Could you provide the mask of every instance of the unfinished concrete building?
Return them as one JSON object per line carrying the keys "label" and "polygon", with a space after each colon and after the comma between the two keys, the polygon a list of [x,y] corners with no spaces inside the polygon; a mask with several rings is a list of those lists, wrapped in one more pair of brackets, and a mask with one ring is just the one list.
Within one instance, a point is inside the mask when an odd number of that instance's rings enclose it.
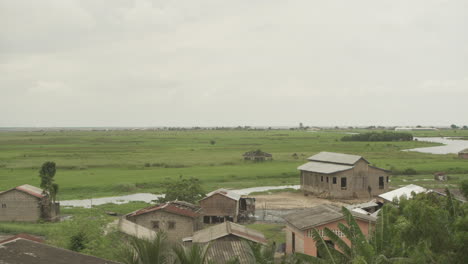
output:
{"label": "unfinished concrete building", "polygon": [[238,222],[246,221],[253,217],[255,213],[255,198],[244,198],[240,195],[232,191],[224,189],[219,189],[207,194],[205,198],[199,201],[200,207],[201,205],[203,216],[203,222],[207,224],[220,223],[227,221]]}
{"label": "unfinished concrete building", "polygon": [[34,222],[39,220],[52,221],[58,220],[59,212],[59,203],[53,203],[50,198],[47,192],[45,192],[41,189],[31,185],[25,184],[0,193],[0,221]]}
{"label": "unfinished concrete building", "polygon": [[309,162],[298,167],[300,171],[300,182],[301,188],[305,194],[310,193],[324,197],[335,198],[366,198],[378,195],[388,191],[390,171],[377,167],[371,166],[369,162],[361,156],[328,152],[321,152],[308,158]]}

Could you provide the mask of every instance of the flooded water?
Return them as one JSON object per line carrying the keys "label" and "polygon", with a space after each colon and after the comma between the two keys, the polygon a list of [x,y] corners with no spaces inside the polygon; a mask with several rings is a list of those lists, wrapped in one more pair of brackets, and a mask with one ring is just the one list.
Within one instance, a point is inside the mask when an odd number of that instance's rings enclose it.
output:
{"label": "flooded water", "polygon": [[454,138],[444,137],[415,137],[415,140],[428,142],[439,143],[445,144],[442,146],[426,147],[403,150],[404,151],[413,151],[425,153],[438,154],[456,154],[462,150],[468,148],[468,140],[462,140]]}
{"label": "flooded water", "polygon": [[[164,197],[164,194],[159,194],[157,195],[149,193],[138,193],[134,194],[121,196],[108,197],[88,199],[78,200],[67,200],[59,202],[63,206],[68,206],[90,208],[96,205],[100,205],[109,203],[118,204],[122,204],[134,201],[140,201],[150,203],[154,200],[156,200],[161,197]],[[300,185],[287,185],[283,186],[270,186],[254,187],[242,189],[232,190],[242,195],[247,195],[254,192],[261,192],[271,190],[283,189],[288,188],[299,189]]]}

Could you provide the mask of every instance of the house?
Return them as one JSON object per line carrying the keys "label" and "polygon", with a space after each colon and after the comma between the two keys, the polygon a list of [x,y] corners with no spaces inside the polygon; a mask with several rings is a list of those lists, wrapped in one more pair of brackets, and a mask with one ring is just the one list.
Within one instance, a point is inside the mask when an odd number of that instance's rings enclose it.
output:
{"label": "house", "polygon": [[[322,253],[317,251],[316,243],[312,236],[312,230],[316,229],[328,245],[335,246],[331,240],[324,233],[324,228],[328,228],[350,245],[350,241],[345,236],[338,227],[339,222],[340,223],[346,224],[346,222],[340,208],[332,205],[324,204],[290,214],[284,217],[286,224],[286,253],[292,253],[296,252],[318,257],[323,256]],[[367,236],[371,231],[373,225],[375,225],[376,218],[366,215],[351,211],[362,232]]]}
{"label": "house", "polygon": [[150,230],[155,232],[164,231],[169,241],[177,242],[182,241],[183,238],[190,236],[196,231],[202,228],[200,207],[183,201],[172,201],[138,210],[124,216],[125,220],[132,222],[139,226],[143,227],[142,230]]}
{"label": "house", "polygon": [[86,255],[73,251],[52,246],[36,241],[30,239],[24,237],[14,237],[0,242],[0,263],[11,264],[27,264],[31,263],[38,264],[80,264],[84,263],[89,264],[119,264],[116,262],[92,256]]}
{"label": "house", "polygon": [[449,177],[443,172],[437,172],[435,173],[434,174],[434,180],[439,181],[447,181]]}
{"label": "house", "polygon": [[244,160],[259,161],[272,160],[272,154],[265,152],[264,152],[259,149],[258,150],[252,151],[247,152],[243,154]]}
{"label": "house", "polygon": [[58,220],[60,208],[59,203],[53,203],[48,194],[41,189],[31,185],[25,184],[0,193],[0,221],[34,222],[39,220],[52,221]]}
{"label": "house", "polygon": [[298,167],[300,171],[300,183],[302,191],[306,194],[311,193],[325,197],[336,198],[366,198],[380,194],[388,191],[390,171],[369,165],[371,164],[361,156],[355,155],[327,152],[321,152],[308,158],[308,162]]}
{"label": "house", "polygon": [[199,201],[201,207],[203,212],[203,223],[208,224],[217,223],[221,223],[226,221],[239,222],[247,220],[254,216],[255,212],[255,198],[244,198],[239,194],[233,191],[225,189],[219,189],[207,194],[206,197]]}
{"label": "house", "polygon": [[195,232],[192,237],[185,238],[184,240],[185,244],[196,243],[196,244],[205,245],[210,244],[207,253],[208,259],[216,263],[222,264],[227,263],[235,258],[237,258],[241,264],[246,264],[253,263],[251,254],[249,254],[250,250],[249,245],[245,242],[247,241],[264,245],[267,245],[267,240],[261,232],[254,230],[238,224],[227,221],[223,223],[211,226],[207,228]]}
{"label": "house", "polygon": [[384,202],[388,202],[399,201],[400,197],[410,198],[414,195],[412,194],[425,193],[429,192],[431,191],[423,187],[417,185],[411,184],[385,193],[379,195],[378,198],[382,200]]}
{"label": "house", "polygon": [[466,149],[465,149],[461,151],[458,153],[458,157],[462,159],[468,159],[468,148]]}

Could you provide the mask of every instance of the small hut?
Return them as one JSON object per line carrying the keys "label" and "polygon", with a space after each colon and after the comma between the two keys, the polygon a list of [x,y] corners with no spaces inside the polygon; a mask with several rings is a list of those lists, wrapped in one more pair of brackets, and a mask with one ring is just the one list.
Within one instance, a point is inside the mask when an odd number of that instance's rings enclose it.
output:
{"label": "small hut", "polygon": [[465,149],[461,151],[458,153],[458,157],[464,159],[468,159],[468,148],[466,149]]}
{"label": "small hut", "polygon": [[446,181],[448,180],[448,176],[443,172],[438,172],[434,173],[434,179],[437,181]]}
{"label": "small hut", "polygon": [[272,154],[265,152],[264,152],[259,149],[258,150],[252,151],[247,152],[243,154],[244,160],[259,161],[272,160]]}

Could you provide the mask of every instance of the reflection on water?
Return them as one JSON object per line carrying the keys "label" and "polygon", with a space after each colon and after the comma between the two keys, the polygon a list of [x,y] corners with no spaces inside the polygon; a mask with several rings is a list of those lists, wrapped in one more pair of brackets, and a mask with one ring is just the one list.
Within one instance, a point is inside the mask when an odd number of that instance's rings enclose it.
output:
{"label": "reflection on water", "polygon": [[415,137],[415,140],[429,142],[437,143],[441,143],[445,145],[443,146],[426,147],[403,150],[404,151],[413,151],[425,153],[438,154],[456,154],[462,150],[468,148],[468,140],[458,140],[453,138],[445,137]]}
{"label": "reflection on water", "polygon": [[[151,203],[152,201],[164,196],[164,194],[157,195],[149,193],[138,193],[134,194],[121,196],[107,197],[90,199],[76,200],[69,200],[59,202],[63,206],[69,206],[90,208],[95,205],[100,205],[109,203],[118,204],[122,204],[134,201],[140,201],[148,203]],[[242,195],[247,195],[253,192],[261,192],[271,190],[283,189],[288,188],[299,189],[299,185],[287,185],[283,186],[269,186],[246,188],[244,189],[232,190]]]}

